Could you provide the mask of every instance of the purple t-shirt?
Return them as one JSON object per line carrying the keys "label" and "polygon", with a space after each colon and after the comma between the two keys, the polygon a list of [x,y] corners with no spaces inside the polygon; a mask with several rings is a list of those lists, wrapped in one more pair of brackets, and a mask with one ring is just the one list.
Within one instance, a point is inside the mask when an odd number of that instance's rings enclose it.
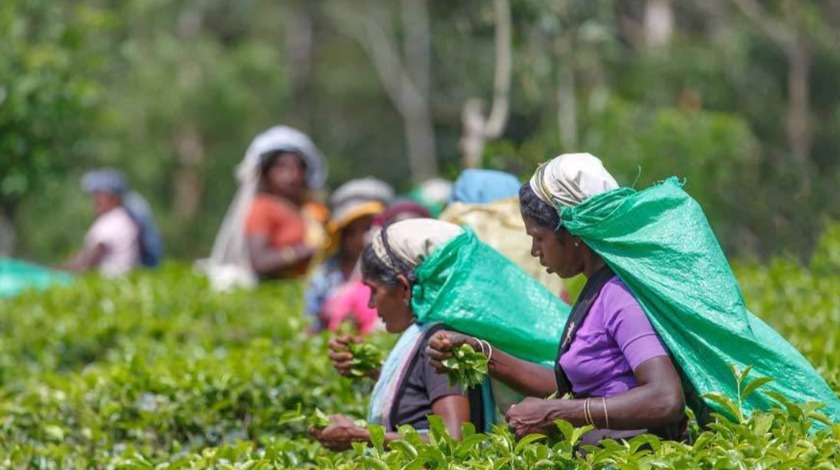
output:
{"label": "purple t-shirt", "polygon": [[632,371],[646,360],[668,354],[659,337],[637,301],[616,275],[604,285],[566,353],[560,359],[560,364],[572,385],[574,393],[598,397],[608,397],[625,392],[638,386]]}

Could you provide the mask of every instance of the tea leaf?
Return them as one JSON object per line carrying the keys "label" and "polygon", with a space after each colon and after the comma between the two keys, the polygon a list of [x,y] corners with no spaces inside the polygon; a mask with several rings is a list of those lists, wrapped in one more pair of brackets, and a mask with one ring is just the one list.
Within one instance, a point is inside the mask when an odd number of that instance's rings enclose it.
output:
{"label": "tea leaf", "polygon": [[351,343],[348,344],[348,351],[352,354],[350,374],[357,377],[365,376],[371,372],[377,370],[381,367],[384,357],[383,351],[371,343]]}
{"label": "tea leaf", "polygon": [[316,428],[316,429],[328,427],[331,423],[330,417],[323,412],[319,409],[316,408],[310,416],[306,418],[307,427]]}
{"label": "tea leaf", "polygon": [[524,448],[528,446],[532,443],[545,439],[547,436],[540,434],[531,434],[526,436],[525,436],[517,442],[515,449],[514,449],[516,453],[520,453]]}
{"label": "tea leaf", "polygon": [[449,379],[450,387],[459,384],[467,388],[471,388],[481,384],[484,380],[488,372],[488,360],[486,356],[480,352],[474,351],[472,347],[467,344],[463,344],[451,351],[452,357],[442,361],[442,365],[446,368]]}
{"label": "tea leaf", "polygon": [[374,424],[370,424],[366,427],[370,435],[372,443],[377,450],[381,452],[384,450],[385,432],[385,428],[379,425]]}
{"label": "tea leaf", "polygon": [[743,389],[741,393],[741,400],[744,400],[751,395],[760,387],[764,385],[773,381],[773,379],[769,377],[761,377],[751,380]]}

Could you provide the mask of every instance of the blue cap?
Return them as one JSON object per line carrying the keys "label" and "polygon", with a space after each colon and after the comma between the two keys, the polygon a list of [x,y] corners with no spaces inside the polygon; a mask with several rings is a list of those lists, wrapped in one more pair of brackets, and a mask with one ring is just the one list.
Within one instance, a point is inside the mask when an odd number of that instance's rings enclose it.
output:
{"label": "blue cap", "polygon": [[120,196],[124,195],[129,189],[122,172],[118,170],[110,168],[104,168],[87,172],[83,177],[82,182],[82,189],[88,193],[101,192],[108,193]]}
{"label": "blue cap", "polygon": [[517,196],[521,185],[518,179],[513,175],[502,171],[481,169],[467,169],[462,172],[455,182],[449,201],[450,203],[457,202],[473,204],[482,204],[489,203],[499,200]]}

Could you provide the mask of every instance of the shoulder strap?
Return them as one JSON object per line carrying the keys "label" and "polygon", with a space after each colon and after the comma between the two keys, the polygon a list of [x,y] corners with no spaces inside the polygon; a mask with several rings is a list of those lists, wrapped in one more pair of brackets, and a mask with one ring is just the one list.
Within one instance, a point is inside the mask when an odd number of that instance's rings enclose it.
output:
{"label": "shoulder strap", "polygon": [[574,306],[562,332],[561,340],[555,365],[555,375],[558,387],[558,394],[562,396],[567,393],[572,393],[572,386],[568,378],[560,365],[560,359],[569,349],[579,329],[604,285],[616,274],[606,265],[593,274],[587,281],[577,301]]}
{"label": "shoulder strap", "polygon": [[[432,326],[425,332],[417,344],[417,348],[413,351],[412,356],[406,366],[406,370],[410,371],[415,367],[420,356],[420,352],[430,337],[436,332],[447,327],[443,324],[439,323]],[[389,416],[387,429],[390,431],[396,431],[395,421],[396,412],[407,388],[407,381],[403,379],[397,386],[397,390],[395,396]]]}

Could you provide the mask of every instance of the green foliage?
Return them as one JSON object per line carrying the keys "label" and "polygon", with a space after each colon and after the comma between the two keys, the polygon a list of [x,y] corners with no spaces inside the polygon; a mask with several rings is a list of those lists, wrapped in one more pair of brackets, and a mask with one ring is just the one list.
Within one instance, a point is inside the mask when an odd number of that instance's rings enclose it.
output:
{"label": "green foliage", "polygon": [[[59,443],[79,450],[79,457],[94,459],[97,448],[111,456],[130,448],[150,458],[242,439],[255,441],[280,431],[280,415],[289,410],[323,408],[350,414],[360,414],[364,406],[356,397],[369,391],[369,386],[339,380],[326,357],[326,338],[305,336],[306,320],[299,314],[301,287],[295,284],[264,287],[255,293],[243,291],[221,295],[210,292],[206,280],[183,268],[170,266],[156,274],[140,273],[127,280],[105,281],[95,278],[79,278],[72,286],[43,293],[33,292],[4,302],[2,319],[4,331],[0,359],[2,393],[0,403],[1,440],[5,443],[26,443],[36,454]],[[0,444],[0,452],[13,450]],[[298,425],[292,435],[304,431]]]}
{"label": "green foliage", "polygon": [[[78,245],[91,216],[77,183],[82,170],[108,164],[125,170],[132,184],[151,201],[171,253],[175,257],[204,257],[235,190],[233,171],[253,135],[276,123],[292,124],[309,132],[330,161],[332,187],[349,178],[371,174],[409,190],[403,123],[378,78],[367,52],[338,32],[350,26],[325,13],[331,2],[173,1],[71,2],[6,0],[0,10],[0,163],[0,231],[11,221],[17,232],[16,255],[53,262]],[[642,23],[637,2],[552,2],[513,0],[513,70],[509,119],[501,140],[487,143],[484,164],[529,177],[535,165],[565,151],[589,151],[603,158],[622,183],[644,185],[674,174],[688,179],[687,189],[702,203],[727,250],[765,257],[786,249],[805,261],[811,254],[824,216],[840,216],[834,200],[840,144],[840,95],[833,79],[840,71],[834,28],[838,12],[818,2],[792,2],[780,14],[775,1],[768,14],[788,28],[801,27],[810,50],[809,119],[814,144],[807,161],[792,159],[785,124],[788,108],[788,60],[784,51],[732,5],[722,1],[707,7],[675,5],[675,35],[665,48],[648,49],[634,25]],[[430,99],[440,164],[448,177],[457,174],[462,105],[470,98],[492,99],[494,65],[494,19],[492,3],[471,0],[430,5],[431,74]],[[570,142],[558,123],[559,87],[572,78],[576,137]],[[398,6],[380,2],[381,11],[398,18]]]}
{"label": "green foliage", "polygon": [[442,364],[447,370],[450,386],[457,384],[461,384],[464,388],[471,388],[480,385],[484,380],[488,372],[488,358],[483,353],[475,351],[469,344],[464,344],[451,351],[452,357],[442,361]]}
{"label": "green foliage", "polygon": [[[305,319],[301,313],[299,284],[268,284],[255,291],[211,292],[205,280],[180,266],[166,266],[162,271],[138,273],[125,280],[76,279],[71,286],[0,301],[0,466],[7,468],[473,468],[834,468],[840,465],[840,424],[814,432],[813,419],[824,420],[815,404],[795,404],[778,395],[779,409],[743,416],[739,404],[722,399],[722,409],[731,409],[731,416],[718,416],[708,429],[693,428],[692,443],[665,442],[648,435],[588,448],[585,456],[577,453],[585,430],[560,421],[556,433],[516,441],[504,425],[487,434],[477,434],[471,425],[464,425],[461,442],[450,438],[440,418],[431,417],[428,444],[410,426],[400,429],[404,440],[385,446],[381,427],[367,426],[375,442],[371,448],[358,444],[345,453],[329,453],[307,436],[308,427],[327,425],[326,412],[363,417],[371,383],[341,379],[328,361],[326,336],[307,337]],[[740,265],[736,269],[749,304],[788,338],[819,368],[835,390],[840,390],[838,331],[824,326],[839,322],[836,304],[837,271],[825,265],[819,277],[791,261],[779,259],[768,267]],[[761,391],[764,379],[750,377],[747,370],[737,372],[742,398]],[[375,345],[393,342],[389,335],[370,339]],[[829,238],[820,245],[830,250],[834,243]],[[808,311],[808,322],[795,313]]]}
{"label": "green foliage", "polygon": [[349,351],[352,355],[351,366],[350,372],[352,376],[359,377],[366,376],[371,372],[380,368],[384,359],[383,351],[377,346],[368,342],[363,343],[351,343],[348,345]]}
{"label": "green foliage", "polygon": [[751,310],[763,318],[801,351],[825,378],[834,391],[840,392],[840,358],[836,352],[840,346],[840,340],[827,325],[836,325],[840,320],[840,306],[837,302],[836,286],[840,280],[840,266],[834,257],[839,245],[837,221],[829,224],[807,269],[791,258],[777,258],[767,265],[755,265],[751,263],[740,263],[735,265],[735,272],[740,282],[747,304]]}
{"label": "green foliage", "polygon": [[66,4],[41,0],[9,0],[0,5],[0,41],[3,45],[3,53],[0,57],[0,166],[0,208],[11,212],[22,198],[41,188],[44,181],[62,174],[87,155],[86,139],[91,128],[91,120],[96,117],[102,89],[94,77],[103,64],[93,41],[96,34],[107,30],[110,20],[105,13],[88,4]]}

